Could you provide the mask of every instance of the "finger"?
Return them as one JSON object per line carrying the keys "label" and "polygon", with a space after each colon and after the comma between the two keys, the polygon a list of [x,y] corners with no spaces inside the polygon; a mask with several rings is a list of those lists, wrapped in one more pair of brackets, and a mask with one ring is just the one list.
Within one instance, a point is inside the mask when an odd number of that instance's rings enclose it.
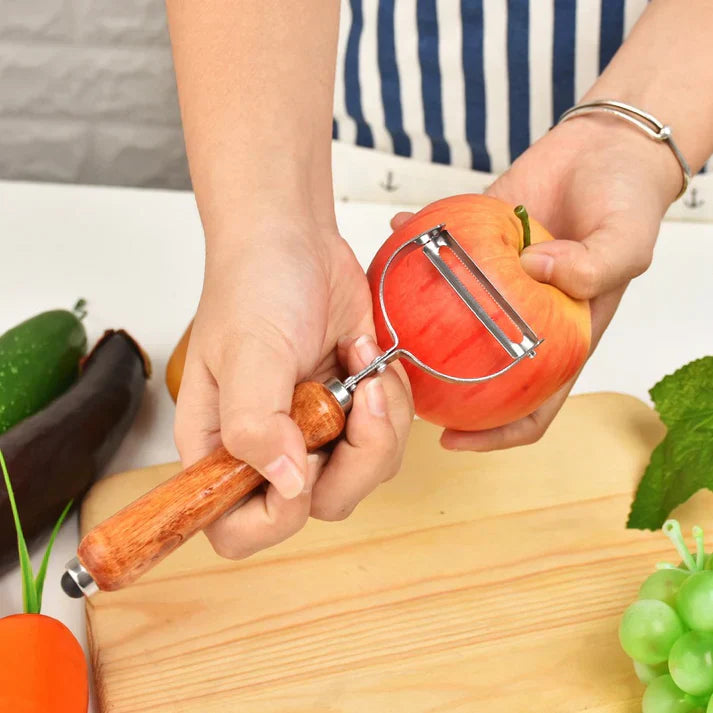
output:
{"label": "finger", "polygon": [[441,436],[441,445],[448,450],[462,450],[484,452],[503,449],[532,444],[542,437],[562,406],[575,382],[575,377],[563,387],[536,411],[519,420],[500,427],[481,431],[468,432],[446,429]]}
{"label": "finger", "polygon": [[346,365],[348,362],[348,358],[349,350],[356,338],[346,335],[339,337],[337,344],[337,358],[340,364]]}
{"label": "finger", "polygon": [[525,249],[521,256],[521,263],[530,276],[541,282],[552,284],[576,299],[589,299],[621,287],[647,269],[652,259],[655,235],[649,240],[632,240],[631,236],[641,234],[641,227],[632,226],[629,230],[626,223],[620,223],[616,228],[610,227],[599,229],[582,241],[564,240],[554,240],[536,244]]}
{"label": "finger", "polygon": [[313,453],[308,456],[305,489],[296,498],[284,499],[273,485],[269,485],[265,490],[258,492],[244,502],[238,504],[206,529],[206,534],[217,554],[230,559],[241,559],[249,556],[262,549],[273,546],[295,534],[304,526],[310,514],[311,491],[327,459],[325,453]]}
{"label": "finger", "polygon": [[[399,455],[403,455],[405,444],[405,437],[408,433],[414,417],[414,406],[409,382],[405,371],[400,363],[394,361],[381,375],[386,393],[388,414],[398,436],[403,434],[404,438],[398,438],[401,449]],[[371,335],[362,335],[358,340],[354,340],[344,363],[348,373],[356,373],[371,363],[375,358],[383,353]]]}
{"label": "finger", "polygon": [[[326,520],[339,520],[349,515],[360,501],[381,483],[396,474],[402,458],[407,436],[413,417],[413,410],[407,386],[394,369],[389,367],[382,375],[365,381],[357,388],[345,432],[345,438],[338,443],[313,493],[311,515]],[[379,355],[380,351],[371,337],[361,337],[349,347],[347,367],[352,374],[359,371]]]}
{"label": "finger", "polygon": [[296,359],[279,335],[244,333],[234,337],[221,357],[218,376],[221,435],[223,443],[231,454],[249,463],[277,488],[282,497],[288,499],[296,497],[303,491],[306,474],[306,450],[303,435],[289,414],[296,378]]}
{"label": "finger", "polygon": [[412,217],[415,213],[406,211],[402,211],[393,216],[390,222],[391,230],[396,230],[397,229]]}
{"label": "finger", "polygon": [[597,346],[602,336],[612,319],[616,311],[625,291],[625,287],[620,287],[608,293],[599,296],[590,303],[591,321],[591,332],[590,355]]}
{"label": "finger", "polygon": [[200,357],[188,354],[181,386],[178,396],[174,424],[174,438],[183,466],[187,467],[221,446],[218,395],[218,388],[204,361]]}
{"label": "finger", "polygon": [[[474,432],[465,432],[446,429],[441,438],[441,445],[449,450],[491,451],[534,443],[544,434],[565,401],[578,377],[579,373],[575,376],[538,409],[531,414],[517,421],[498,428]],[[611,320],[624,293],[624,288],[618,288],[593,300],[591,304],[592,322],[592,337],[590,347],[590,354],[594,351],[604,331]]]}

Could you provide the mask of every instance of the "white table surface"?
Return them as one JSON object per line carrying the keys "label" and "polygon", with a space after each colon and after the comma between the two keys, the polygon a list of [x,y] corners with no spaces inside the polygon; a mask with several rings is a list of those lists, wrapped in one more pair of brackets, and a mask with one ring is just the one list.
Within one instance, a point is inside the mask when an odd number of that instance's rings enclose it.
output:
{"label": "white table surface", "polygon": [[[163,383],[166,360],[194,311],[200,293],[203,263],[201,228],[192,193],[0,182],[0,244],[2,248],[0,287],[0,332],[40,311],[57,307],[71,307],[79,296],[88,299],[89,313],[85,321],[92,344],[106,327],[121,327],[130,331],[150,354],[155,370],[137,420],[106,472],[110,473],[177,459],[172,439],[173,406]],[[648,401],[648,389],[660,378],[690,360],[713,352],[713,224],[664,223],[651,269],[631,285],[614,320],[582,374],[574,392],[621,391]],[[66,623],[86,647],[82,602],[66,599],[58,584],[65,562],[73,556],[77,543],[76,515],[66,524],[55,546],[46,583],[43,612]],[[337,211],[340,227],[364,266],[388,233],[388,218],[396,211],[394,206],[365,203],[339,203]],[[18,569],[0,578],[0,617],[21,610],[21,587]]]}

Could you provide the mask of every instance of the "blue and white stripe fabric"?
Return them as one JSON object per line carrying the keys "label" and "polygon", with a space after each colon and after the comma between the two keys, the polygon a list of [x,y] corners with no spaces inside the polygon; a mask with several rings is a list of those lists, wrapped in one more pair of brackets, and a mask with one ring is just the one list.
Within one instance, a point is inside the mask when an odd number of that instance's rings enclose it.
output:
{"label": "blue and white stripe fabric", "polygon": [[340,141],[421,160],[500,174],[535,140],[545,134],[560,114],[584,94],[604,69],[644,9],[647,0],[404,0],[342,0],[334,111],[334,136]]}

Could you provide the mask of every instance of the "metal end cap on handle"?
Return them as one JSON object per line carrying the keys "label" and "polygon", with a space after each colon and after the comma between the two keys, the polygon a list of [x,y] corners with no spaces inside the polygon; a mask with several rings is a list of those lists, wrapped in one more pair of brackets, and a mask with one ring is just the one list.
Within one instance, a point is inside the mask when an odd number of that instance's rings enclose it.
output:
{"label": "metal end cap on handle", "polygon": [[334,377],[330,377],[324,384],[326,388],[330,391],[346,414],[350,410],[352,403],[352,395],[348,388],[338,379]]}
{"label": "metal end cap on handle", "polygon": [[77,557],[75,557],[67,563],[66,568],[61,580],[61,585],[64,592],[71,598],[80,598],[82,595],[88,597],[99,591],[97,584],[89,573],[83,566]]}

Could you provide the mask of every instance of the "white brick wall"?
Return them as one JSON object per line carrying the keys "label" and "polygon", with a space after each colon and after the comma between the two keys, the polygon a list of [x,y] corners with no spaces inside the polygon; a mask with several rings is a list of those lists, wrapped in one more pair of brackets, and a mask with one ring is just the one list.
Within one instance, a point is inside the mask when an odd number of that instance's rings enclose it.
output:
{"label": "white brick wall", "polygon": [[163,0],[0,0],[0,178],[181,188],[189,186]]}

